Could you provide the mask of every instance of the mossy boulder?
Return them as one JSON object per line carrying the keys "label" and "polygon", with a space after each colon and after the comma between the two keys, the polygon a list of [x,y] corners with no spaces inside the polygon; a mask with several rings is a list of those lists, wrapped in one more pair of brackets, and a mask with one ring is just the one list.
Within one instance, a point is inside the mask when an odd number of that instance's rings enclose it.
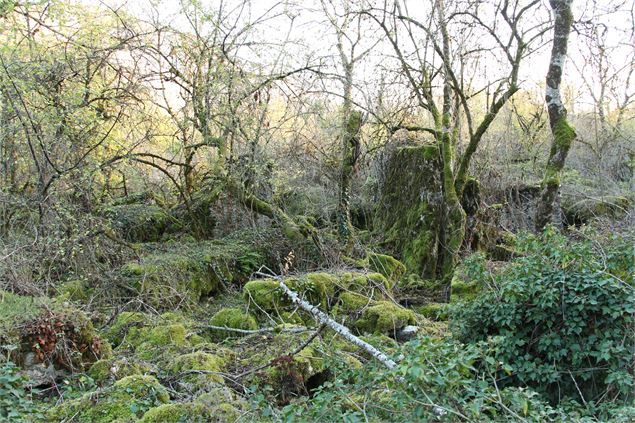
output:
{"label": "mossy boulder", "polygon": [[169,373],[178,379],[179,383],[183,383],[188,384],[188,391],[194,392],[221,385],[224,381],[220,373],[225,362],[219,356],[209,353],[201,351],[195,352],[186,354],[176,357],[168,369]]}
{"label": "mossy boulder", "polygon": [[194,242],[179,242],[145,245],[139,260],[125,264],[120,272],[124,285],[136,291],[138,296],[148,304],[159,310],[172,309],[195,304],[216,294],[229,284],[240,284],[246,281],[249,274],[267,261],[265,255],[249,241],[231,238],[221,240]]}
{"label": "mossy boulder", "polygon": [[213,421],[208,409],[203,404],[192,402],[178,403],[165,404],[152,408],[145,413],[138,423],[170,423],[193,422],[204,422]]}
{"label": "mossy boulder", "polygon": [[143,417],[138,423],[181,423],[185,422],[198,423],[208,423],[212,422],[223,423],[229,423],[238,421],[244,412],[233,404],[225,402],[208,404],[198,399],[192,402],[165,404],[151,409],[146,412]]}
{"label": "mossy boulder", "polygon": [[148,365],[122,357],[123,358],[117,358],[101,359],[95,362],[89,369],[88,374],[96,381],[102,383],[112,380],[118,380],[131,375],[142,375],[150,372],[151,370]]}
{"label": "mossy boulder", "polygon": [[607,195],[601,197],[577,199],[570,197],[562,202],[563,209],[567,223],[572,224],[581,224],[586,223],[594,218],[603,217],[617,218],[626,214],[629,210],[631,203],[627,197]]}
{"label": "mossy boulder", "polygon": [[467,282],[456,276],[451,280],[451,290],[452,294],[451,298],[451,302],[469,301],[475,299],[481,289],[480,283],[472,282]]}
{"label": "mossy boulder", "polygon": [[19,365],[44,364],[73,371],[82,371],[93,362],[111,354],[111,347],[109,343],[98,336],[89,317],[81,311],[72,307],[66,302],[52,300],[48,298],[23,296],[0,290],[0,352],[5,350],[10,358]]}
{"label": "mossy boulder", "polygon": [[274,279],[252,280],[250,281],[243,287],[243,293],[245,300],[257,311],[261,310],[267,312],[281,310],[285,307],[290,305],[289,300],[285,298],[283,292],[280,290],[278,281]]}
{"label": "mossy boulder", "polygon": [[421,315],[426,318],[434,320],[447,320],[448,316],[448,303],[442,303],[430,302],[415,309]]}
{"label": "mossy boulder", "polygon": [[[104,336],[115,346],[121,344],[126,338],[131,328],[142,328],[153,324],[152,316],[139,312],[131,312],[125,311],[118,314],[114,321],[112,323],[104,332]],[[136,333],[136,329],[131,332]]]}
{"label": "mossy boulder", "polygon": [[[210,320],[210,325],[214,326],[246,330],[256,330],[258,326],[256,319],[250,314],[245,312],[241,309],[235,308],[223,308],[216,313]],[[230,337],[241,336],[241,334],[236,332],[220,330],[212,330],[213,334],[215,338],[223,339]]]}
{"label": "mossy boulder", "polygon": [[402,307],[389,301],[381,301],[363,310],[362,317],[356,322],[356,326],[359,330],[371,333],[376,333],[388,335],[395,337],[398,331],[402,328],[408,325],[412,325],[416,324],[416,317],[413,311]]}
{"label": "mossy boulder", "polygon": [[445,290],[447,290],[446,284],[441,280],[423,279],[417,275],[413,274],[409,274],[400,281],[397,287],[397,295],[402,304],[417,305],[440,301],[445,298]]}
{"label": "mossy boulder", "polygon": [[64,300],[76,302],[88,302],[93,291],[89,287],[87,281],[79,279],[76,279],[65,282],[56,288],[56,289],[61,300]]}
{"label": "mossy boulder", "polygon": [[423,144],[399,147],[388,153],[385,163],[384,178],[380,184],[380,195],[374,221],[375,231],[383,237],[384,246],[412,272],[423,278],[433,279],[439,276],[437,269],[438,258],[439,230],[442,226],[443,204],[441,169],[438,146]]}
{"label": "mossy boulder", "polygon": [[388,255],[370,252],[367,256],[369,269],[373,271],[381,274],[394,285],[403,277],[406,272],[406,269],[405,265],[393,257]]}
{"label": "mossy boulder", "polygon": [[126,240],[133,242],[148,242],[159,241],[166,230],[172,222],[170,215],[159,206],[152,204],[137,203],[135,204],[125,204],[108,206],[101,209],[100,214],[109,219],[112,223],[112,227],[118,231]]}
{"label": "mossy boulder", "polygon": [[[381,273],[362,273],[340,272],[333,273],[318,272],[292,276],[285,278],[285,284],[291,289],[307,301],[327,311],[342,303],[339,299],[340,295],[348,292],[378,300],[388,298],[391,294],[391,284]],[[263,279],[248,282],[243,289],[244,296],[251,306],[254,312],[265,312],[278,316],[295,308],[279,287],[278,281],[274,279]],[[351,295],[344,302],[354,299]]]}
{"label": "mossy boulder", "polygon": [[131,375],[123,378],[107,388],[86,394],[80,398],[67,401],[49,410],[47,416],[50,421],[74,421],[100,423],[113,422],[135,422],[144,415],[147,410],[170,400],[166,388],[162,386],[155,377],[144,375]]}

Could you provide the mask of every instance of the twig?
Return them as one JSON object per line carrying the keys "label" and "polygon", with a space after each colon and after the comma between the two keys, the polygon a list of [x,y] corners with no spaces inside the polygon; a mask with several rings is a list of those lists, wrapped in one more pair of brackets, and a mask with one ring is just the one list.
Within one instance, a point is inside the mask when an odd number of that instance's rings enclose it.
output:
{"label": "twig", "polygon": [[224,326],[204,325],[194,326],[195,329],[206,329],[233,332],[244,334],[256,334],[277,332],[298,333],[306,332],[310,330],[309,328],[305,327],[293,327],[289,328],[279,327],[270,327],[253,330],[234,328]]}
{"label": "twig", "polygon": [[[293,351],[286,355],[293,356],[299,353],[311,343],[321,332],[326,325],[321,325],[309,338]],[[234,377],[235,379],[239,379],[250,374],[260,371],[271,366],[275,364],[276,360],[275,358],[267,363],[258,367],[249,370]]]}

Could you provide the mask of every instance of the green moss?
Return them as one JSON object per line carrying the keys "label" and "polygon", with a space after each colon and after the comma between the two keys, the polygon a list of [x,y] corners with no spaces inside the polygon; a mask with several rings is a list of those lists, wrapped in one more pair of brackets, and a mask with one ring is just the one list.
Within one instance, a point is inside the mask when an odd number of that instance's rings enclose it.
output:
{"label": "green moss", "polygon": [[146,242],[159,241],[161,237],[168,227],[172,220],[170,216],[162,209],[156,205],[148,204],[126,204],[106,207],[101,210],[101,214],[110,219],[114,229],[118,230],[125,239],[134,242]]}
{"label": "green moss", "polygon": [[[255,330],[259,327],[255,318],[251,315],[238,308],[223,308],[216,313],[210,320],[210,325],[231,328],[249,330]],[[241,335],[237,333],[228,331],[216,330],[213,332],[215,337],[223,339],[224,338]]]}
{"label": "green moss", "polygon": [[265,262],[264,254],[250,242],[232,238],[225,238],[220,240],[197,242],[178,242],[159,244],[147,244],[139,260],[124,265],[120,271],[127,286],[133,287],[145,302],[160,310],[191,306],[219,293],[226,286],[233,283],[242,283],[250,273]]}
{"label": "green moss", "polygon": [[452,294],[451,298],[451,302],[456,302],[472,300],[477,296],[480,290],[480,286],[476,283],[469,283],[462,280],[456,277],[452,278],[451,286]]}
{"label": "green moss", "polygon": [[[223,361],[219,356],[206,352],[199,351],[179,356],[175,359],[169,368],[170,375],[184,375],[178,379],[182,383],[189,383],[195,391],[217,386],[225,381],[219,373],[224,365]],[[191,372],[191,374],[186,373]]]}
{"label": "green moss", "polygon": [[44,297],[38,297],[22,296],[11,293],[7,291],[0,290],[0,338],[6,342],[11,338],[16,342],[19,335],[18,328],[25,323],[38,317],[42,312],[44,306],[50,307],[51,303],[49,299]]}
{"label": "green moss", "polygon": [[380,333],[394,336],[398,330],[407,325],[412,325],[416,323],[415,315],[413,311],[404,308],[389,301],[381,301],[372,306],[365,309],[360,319],[355,323],[358,329],[371,333]]}
{"label": "green moss", "polygon": [[212,421],[213,416],[208,408],[199,403],[187,402],[189,403],[179,403],[165,404],[152,408],[145,413],[138,423],[176,423],[185,422],[208,421]]}
{"label": "green moss", "polygon": [[423,316],[430,319],[435,320],[447,320],[448,317],[447,312],[447,304],[443,303],[436,303],[432,302],[424,305],[417,308],[417,312]]}
{"label": "green moss", "polygon": [[79,279],[65,282],[57,288],[58,295],[64,300],[80,302],[81,301],[87,302],[89,299],[91,294],[91,290],[87,287],[87,283],[84,281]]}
{"label": "green moss", "polygon": [[338,311],[349,314],[352,313],[359,313],[365,308],[374,304],[376,302],[363,295],[352,292],[343,292],[339,297],[339,304]]}
{"label": "green moss", "polygon": [[256,280],[248,282],[243,289],[245,299],[253,306],[255,311],[263,310],[268,312],[278,310],[285,306],[289,305],[289,302],[283,298],[283,295],[279,287],[279,283],[274,279],[266,279],[262,280]]}
{"label": "green moss", "polygon": [[374,222],[376,231],[383,239],[385,247],[406,266],[407,270],[423,278],[437,278],[439,229],[442,225],[443,203],[441,172],[442,168],[437,147],[430,144],[397,148],[387,161],[386,176],[383,184]]}
{"label": "green moss", "polygon": [[586,223],[594,218],[606,216],[613,218],[618,218],[626,214],[630,207],[631,203],[628,198],[620,196],[613,196],[610,195],[597,198],[584,198],[577,201],[567,201],[563,202],[563,210],[568,222],[572,224],[577,223]]}
{"label": "green moss", "polygon": [[135,328],[132,331],[132,342],[134,342],[136,337],[139,333],[138,329],[146,326],[150,324],[152,317],[146,314],[138,312],[121,312],[104,333],[105,337],[116,346],[122,343],[127,336],[131,328]]}
{"label": "green moss", "polygon": [[404,275],[406,271],[405,265],[393,257],[388,255],[375,253],[368,253],[368,263],[370,269],[381,274],[391,282],[390,288],[400,280]]}
{"label": "green moss", "polygon": [[0,352],[18,364],[21,364],[28,354],[45,348],[50,348],[48,353],[36,357],[48,364],[71,371],[83,370],[97,359],[107,357],[111,352],[110,344],[98,336],[89,317],[79,309],[69,306],[69,302],[60,299],[52,300],[42,297],[31,297],[18,295],[0,290]]}
{"label": "green moss", "polygon": [[101,423],[118,421],[123,422],[134,422],[139,418],[149,409],[155,406],[169,401],[168,391],[153,376],[132,375],[123,378],[110,387],[100,391],[88,393],[80,398],[64,402],[48,411],[47,416],[50,421],[75,421]]}
{"label": "green moss", "polygon": [[150,369],[148,366],[134,361],[130,361],[124,358],[118,359],[114,359],[101,359],[94,363],[89,370],[88,373],[95,381],[101,382],[105,382],[109,380],[118,380],[131,375],[140,375],[148,373]]}

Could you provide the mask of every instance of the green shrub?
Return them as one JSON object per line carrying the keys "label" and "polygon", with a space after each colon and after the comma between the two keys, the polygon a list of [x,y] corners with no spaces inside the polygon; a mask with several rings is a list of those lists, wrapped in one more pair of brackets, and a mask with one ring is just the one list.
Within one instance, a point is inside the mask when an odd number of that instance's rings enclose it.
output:
{"label": "green shrub", "polygon": [[343,421],[351,422],[368,421],[552,421],[563,417],[563,413],[544,402],[537,393],[532,390],[512,387],[497,389],[496,374],[510,370],[505,365],[494,360],[490,355],[501,340],[464,345],[450,339],[439,339],[425,337],[405,344],[399,353],[402,358],[395,370],[391,372],[374,362],[370,362],[360,369],[340,371],[337,367],[332,371],[338,376],[323,385],[311,398],[299,400],[283,409],[282,421],[311,421],[320,422]]}
{"label": "green shrub", "polygon": [[475,272],[476,278],[484,278],[492,288],[472,302],[456,307],[453,313],[452,330],[462,342],[476,342],[496,335],[504,339],[494,354],[496,359],[509,364],[513,370],[512,376],[502,381],[502,385],[530,386],[546,394],[554,404],[565,397],[583,402],[626,401],[633,397],[634,302],[633,281],[633,246],[618,240],[598,251],[590,240],[573,242],[549,229],[542,237],[526,236],[519,238],[517,249],[525,255],[493,275],[488,272]]}
{"label": "green shrub", "polygon": [[31,395],[34,392],[29,393],[24,389],[24,385],[28,382],[28,378],[22,374],[19,373],[19,369],[11,362],[5,362],[0,368],[0,421],[13,421],[17,422],[28,421],[32,421],[44,418],[36,403],[33,402]]}

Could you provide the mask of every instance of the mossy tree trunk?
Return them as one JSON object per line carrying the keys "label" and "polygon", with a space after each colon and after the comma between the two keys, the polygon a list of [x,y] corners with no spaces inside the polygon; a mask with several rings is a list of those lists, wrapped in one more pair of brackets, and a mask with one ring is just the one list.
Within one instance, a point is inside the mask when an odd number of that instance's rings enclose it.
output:
{"label": "mossy tree trunk", "polygon": [[571,145],[577,134],[567,121],[567,111],[563,103],[560,89],[564,65],[566,60],[568,40],[573,20],[571,8],[572,0],[550,0],[550,4],[553,11],[555,20],[553,41],[549,68],[546,79],[546,101],[548,109],[550,125],[552,133],[552,142],[548,160],[546,167],[541,189],[541,193],[536,212],[536,230],[541,231],[551,222],[555,200],[558,194],[560,183],[560,175]]}
{"label": "mossy tree trunk", "polygon": [[352,186],[352,178],[359,152],[360,144],[361,113],[349,110],[345,115],[344,128],[342,136],[342,147],[341,172],[337,217],[338,231],[341,240],[346,243],[346,250],[348,253],[352,249],[354,240],[354,229],[351,222],[350,209],[350,198]]}
{"label": "mossy tree trunk", "polygon": [[[453,167],[456,141],[456,132],[452,130],[451,126],[453,118],[452,113],[452,103],[451,70],[449,60],[444,60],[443,65],[444,76],[443,99],[440,134],[440,143],[443,167],[442,185],[445,204],[444,217],[440,235],[440,239],[443,246],[439,258],[439,267],[441,271],[441,276],[445,286],[445,297],[449,302],[451,282],[465,235],[466,221],[466,214],[461,205],[459,196],[457,192]],[[440,0],[437,8],[442,38],[443,57],[450,58],[450,40],[444,14],[445,3]]]}

